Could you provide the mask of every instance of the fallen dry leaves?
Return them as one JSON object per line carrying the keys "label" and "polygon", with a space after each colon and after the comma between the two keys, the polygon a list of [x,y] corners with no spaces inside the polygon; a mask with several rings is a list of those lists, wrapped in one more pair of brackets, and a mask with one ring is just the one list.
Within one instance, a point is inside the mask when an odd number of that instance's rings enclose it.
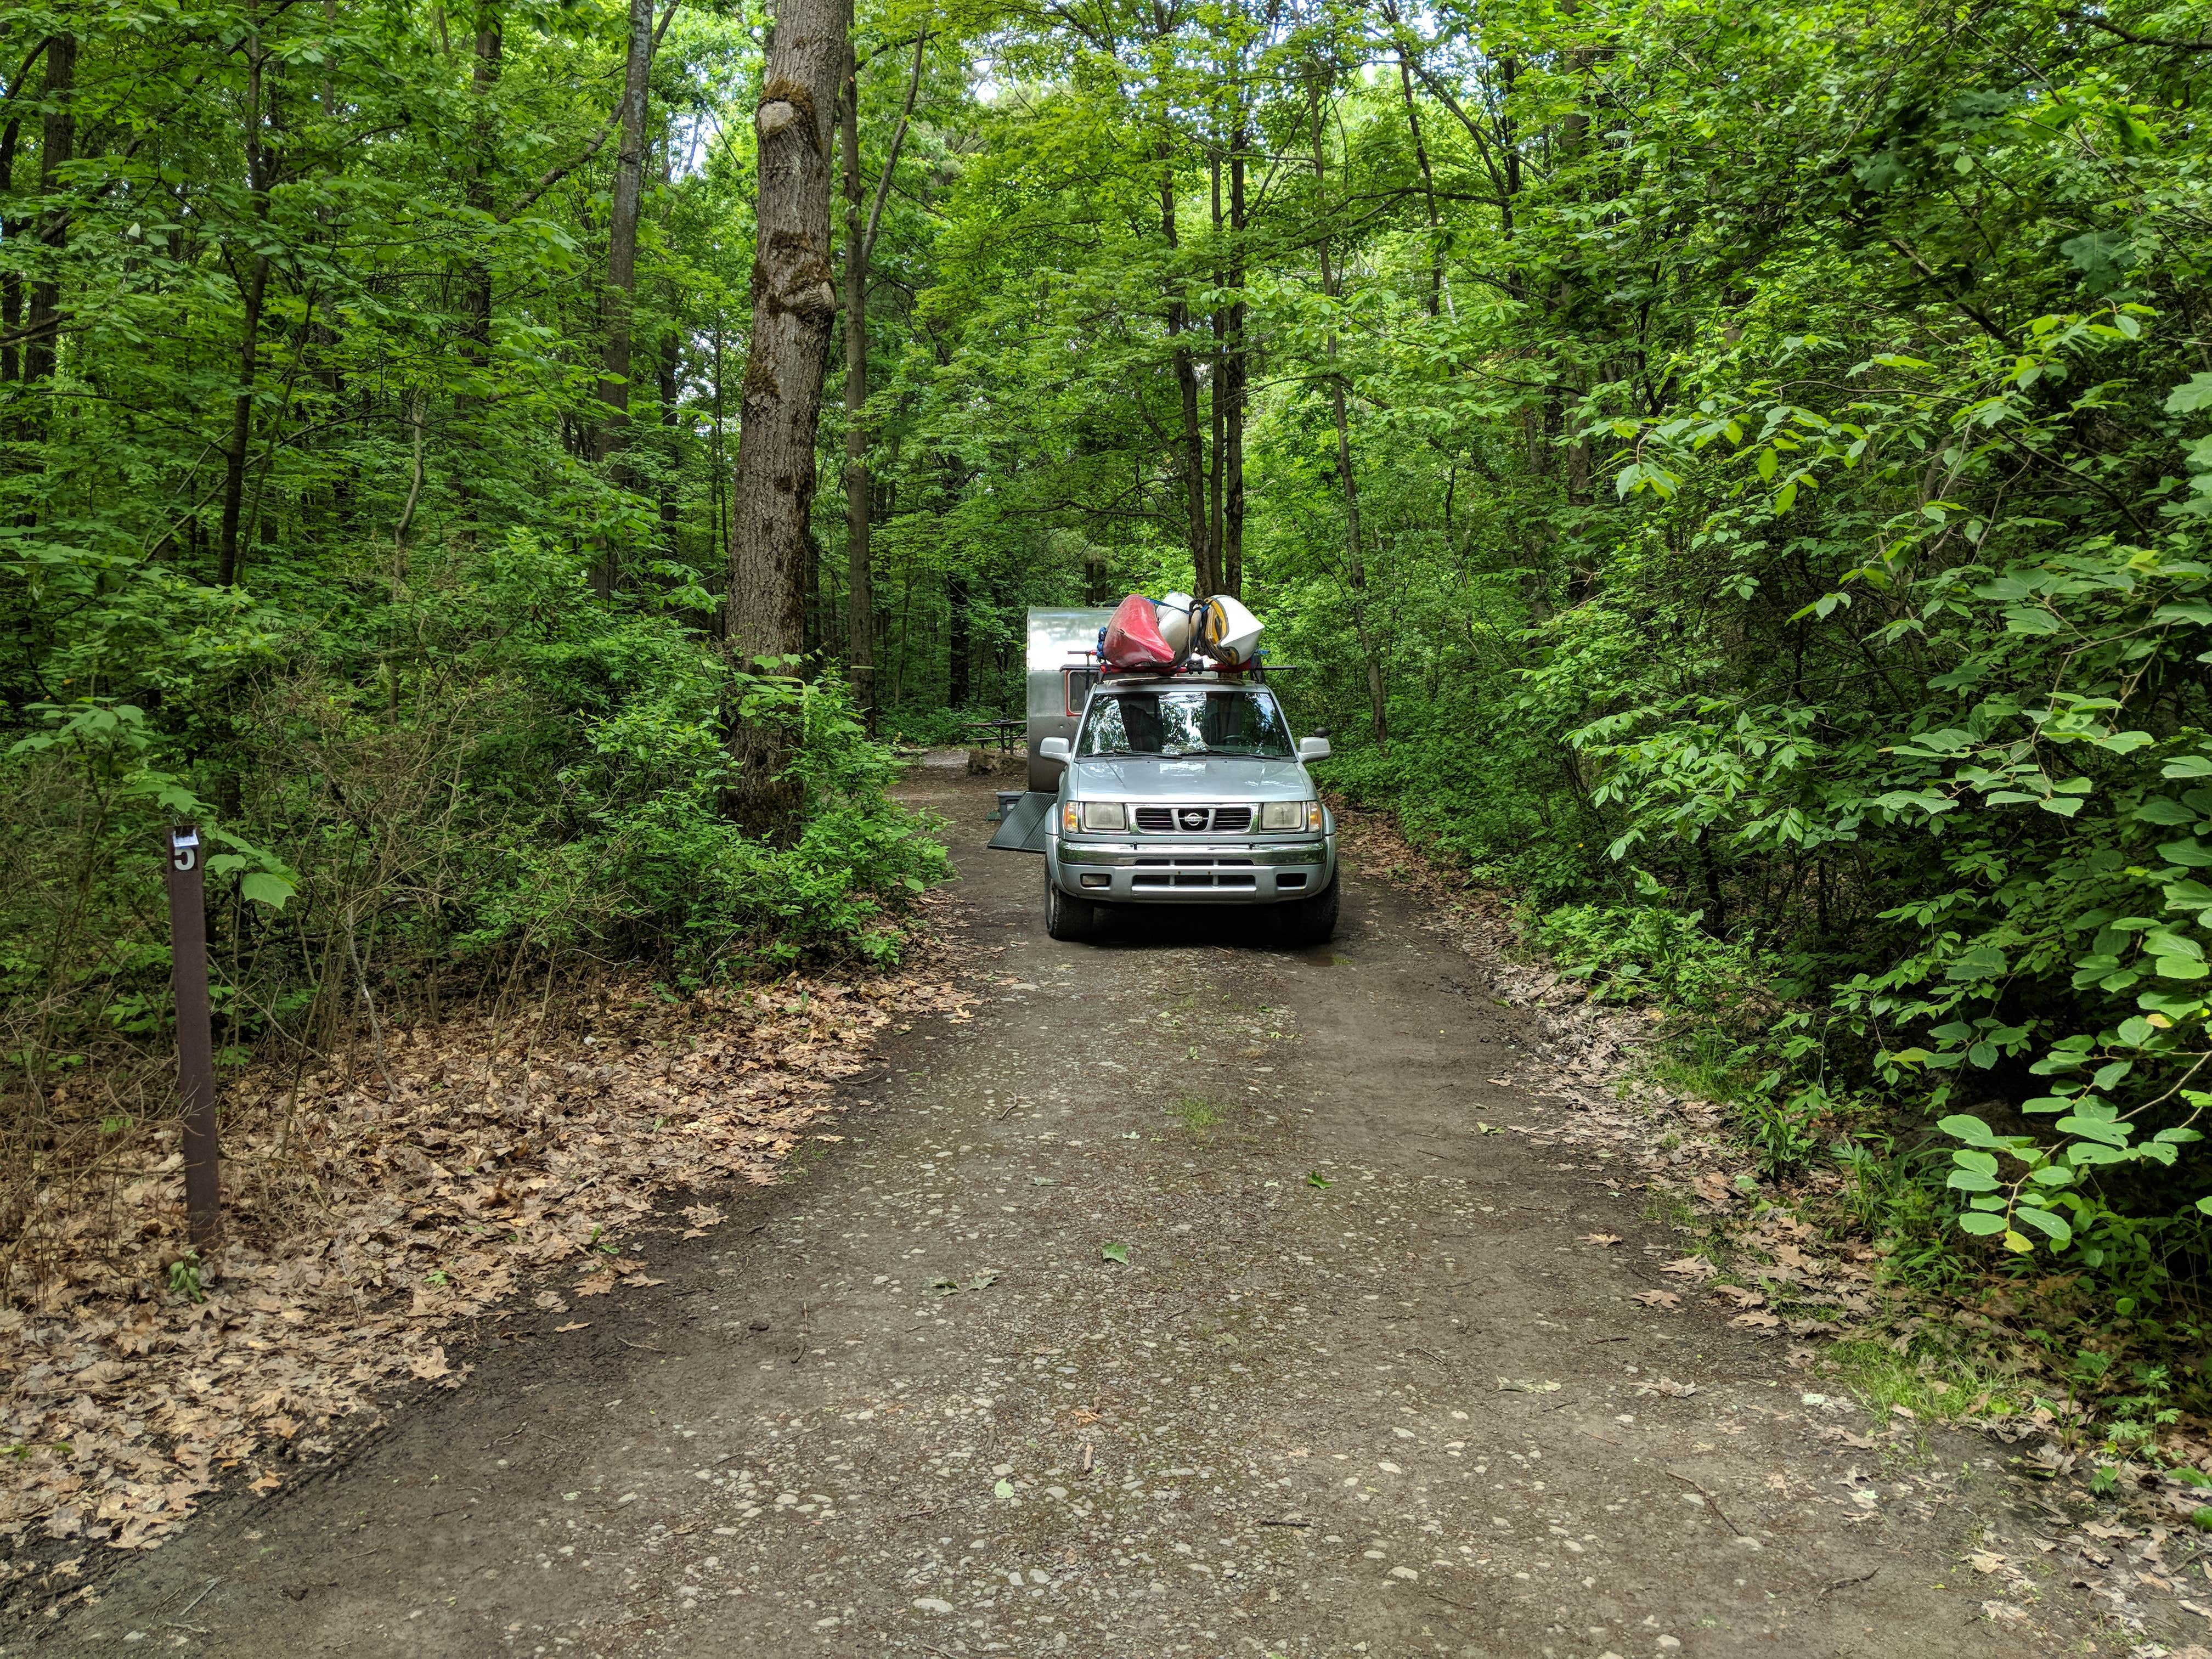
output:
{"label": "fallen dry leaves", "polygon": [[[458,1386],[468,1370],[443,1344],[533,1278],[556,1272],[577,1298],[659,1285],[641,1256],[613,1256],[667,1194],[767,1182],[835,1106],[834,1088],[861,1067],[865,1044],[885,1026],[928,1011],[968,1018],[948,955],[931,951],[897,976],[810,977],[701,993],[676,1005],[643,982],[604,987],[593,1012],[525,1031],[471,1017],[384,1034],[383,1060],[360,1054],[353,1073],[254,1069],[225,1091],[227,1243],[215,1279],[198,1303],[167,1288],[183,1235],[179,1154],[124,1174],[105,1212],[66,1219],[82,1249],[58,1279],[7,1287],[13,1305],[0,1311],[0,1370],[8,1376],[0,1443],[0,1532],[17,1565],[0,1564],[0,1582],[42,1570],[25,1551],[39,1540],[150,1548],[189,1516],[198,1496],[228,1478],[263,1492],[281,1483],[286,1466],[329,1457],[343,1436],[374,1425],[380,1397],[403,1385]],[[564,1291],[548,1285],[523,1305],[565,1313]],[[702,1203],[683,1213],[697,1237],[722,1214]]]}

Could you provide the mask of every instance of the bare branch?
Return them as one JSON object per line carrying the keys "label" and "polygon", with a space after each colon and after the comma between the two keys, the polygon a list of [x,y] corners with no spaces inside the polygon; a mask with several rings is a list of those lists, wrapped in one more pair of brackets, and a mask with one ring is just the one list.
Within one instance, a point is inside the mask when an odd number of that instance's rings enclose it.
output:
{"label": "bare branch", "polygon": [[[498,216],[498,222],[506,223],[535,202],[577,168],[592,161],[620,123],[624,100],[619,98],[600,128],[580,154],[544,173],[534,185]],[[653,33],[653,49],[656,57],[664,36],[682,1],[671,0]]]}
{"label": "bare branch", "polygon": [[860,255],[864,266],[872,255],[881,217],[918,92],[928,32],[926,28],[917,33],[915,44],[915,57],[902,112],[887,154],[861,241]]}
{"label": "bare branch", "polygon": [[2212,39],[2184,40],[2154,37],[2141,34],[2090,15],[2078,11],[2069,15],[2074,20],[2113,35],[2129,43],[2168,50],[2192,52],[2212,52]]}
{"label": "bare branch", "polygon": [[22,88],[33,69],[46,51],[52,36],[41,36],[33,45],[16,72],[8,82],[4,100],[0,98],[0,110],[12,103]]}
{"label": "bare branch", "polygon": [[1455,118],[1474,140],[1485,167],[1501,198],[1509,195],[1505,179],[1494,155],[1492,137],[1466,112],[1454,94],[1430,69],[1418,49],[1413,49],[1418,39],[1400,20],[1395,3],[1384,4],[1383,16],[1394,31],[1394,46],[1402,64],[1406,64]]}

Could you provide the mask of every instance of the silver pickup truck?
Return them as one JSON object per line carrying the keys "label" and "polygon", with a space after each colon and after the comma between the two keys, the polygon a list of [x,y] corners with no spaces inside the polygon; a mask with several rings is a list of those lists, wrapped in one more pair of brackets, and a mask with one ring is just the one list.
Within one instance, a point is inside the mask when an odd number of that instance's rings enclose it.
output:
{"label": "silver pickup truck", "polygon": [[1333,936],[1338,915],[1334,823],[1304,764],[1329,754],[1325,736],[1294,741],[1279,701],[1260,675],[1202,672],[1145,674],[1103,672],[1087,654],[1109,613],[1103,611],[1031,611],[1028,659],[1030,790],[1007,800],[993,848],[1044,854],[1048,932],[1056,939],[1084,939],[1116,908],[1169,902],[1270,906],[1296,943],[1319,944]]}

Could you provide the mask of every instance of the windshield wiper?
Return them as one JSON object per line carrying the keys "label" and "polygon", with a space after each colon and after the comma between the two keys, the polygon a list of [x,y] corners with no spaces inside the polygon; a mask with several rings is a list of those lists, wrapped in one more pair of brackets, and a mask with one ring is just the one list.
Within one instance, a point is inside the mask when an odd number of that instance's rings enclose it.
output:
{"label": "windshield wiper", "polygon": [[1164,747],[1158,752],[1164,757],[1182,757],[1192,755],[1201,755],[1212,752],[1205,744],[1186,747]]}

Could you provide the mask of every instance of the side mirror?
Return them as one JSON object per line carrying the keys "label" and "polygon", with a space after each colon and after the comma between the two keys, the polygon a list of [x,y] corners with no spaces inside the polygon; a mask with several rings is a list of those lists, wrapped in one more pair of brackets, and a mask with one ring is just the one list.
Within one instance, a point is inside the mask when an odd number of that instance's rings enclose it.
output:
{"label": "side mirror", "polygon": [[1300,739],[1297,754],[1301,762],[1313,761],[1329,757],[1332,751],[1329,739],[1325,736],[1312,736]]}
{"label": "side mirror", "polygon": [[1053,737],[1042,739],[1037,749],[1040,759],[1065,761],[1068,759],[1071,752],[1069,741],[1065,738]]}

